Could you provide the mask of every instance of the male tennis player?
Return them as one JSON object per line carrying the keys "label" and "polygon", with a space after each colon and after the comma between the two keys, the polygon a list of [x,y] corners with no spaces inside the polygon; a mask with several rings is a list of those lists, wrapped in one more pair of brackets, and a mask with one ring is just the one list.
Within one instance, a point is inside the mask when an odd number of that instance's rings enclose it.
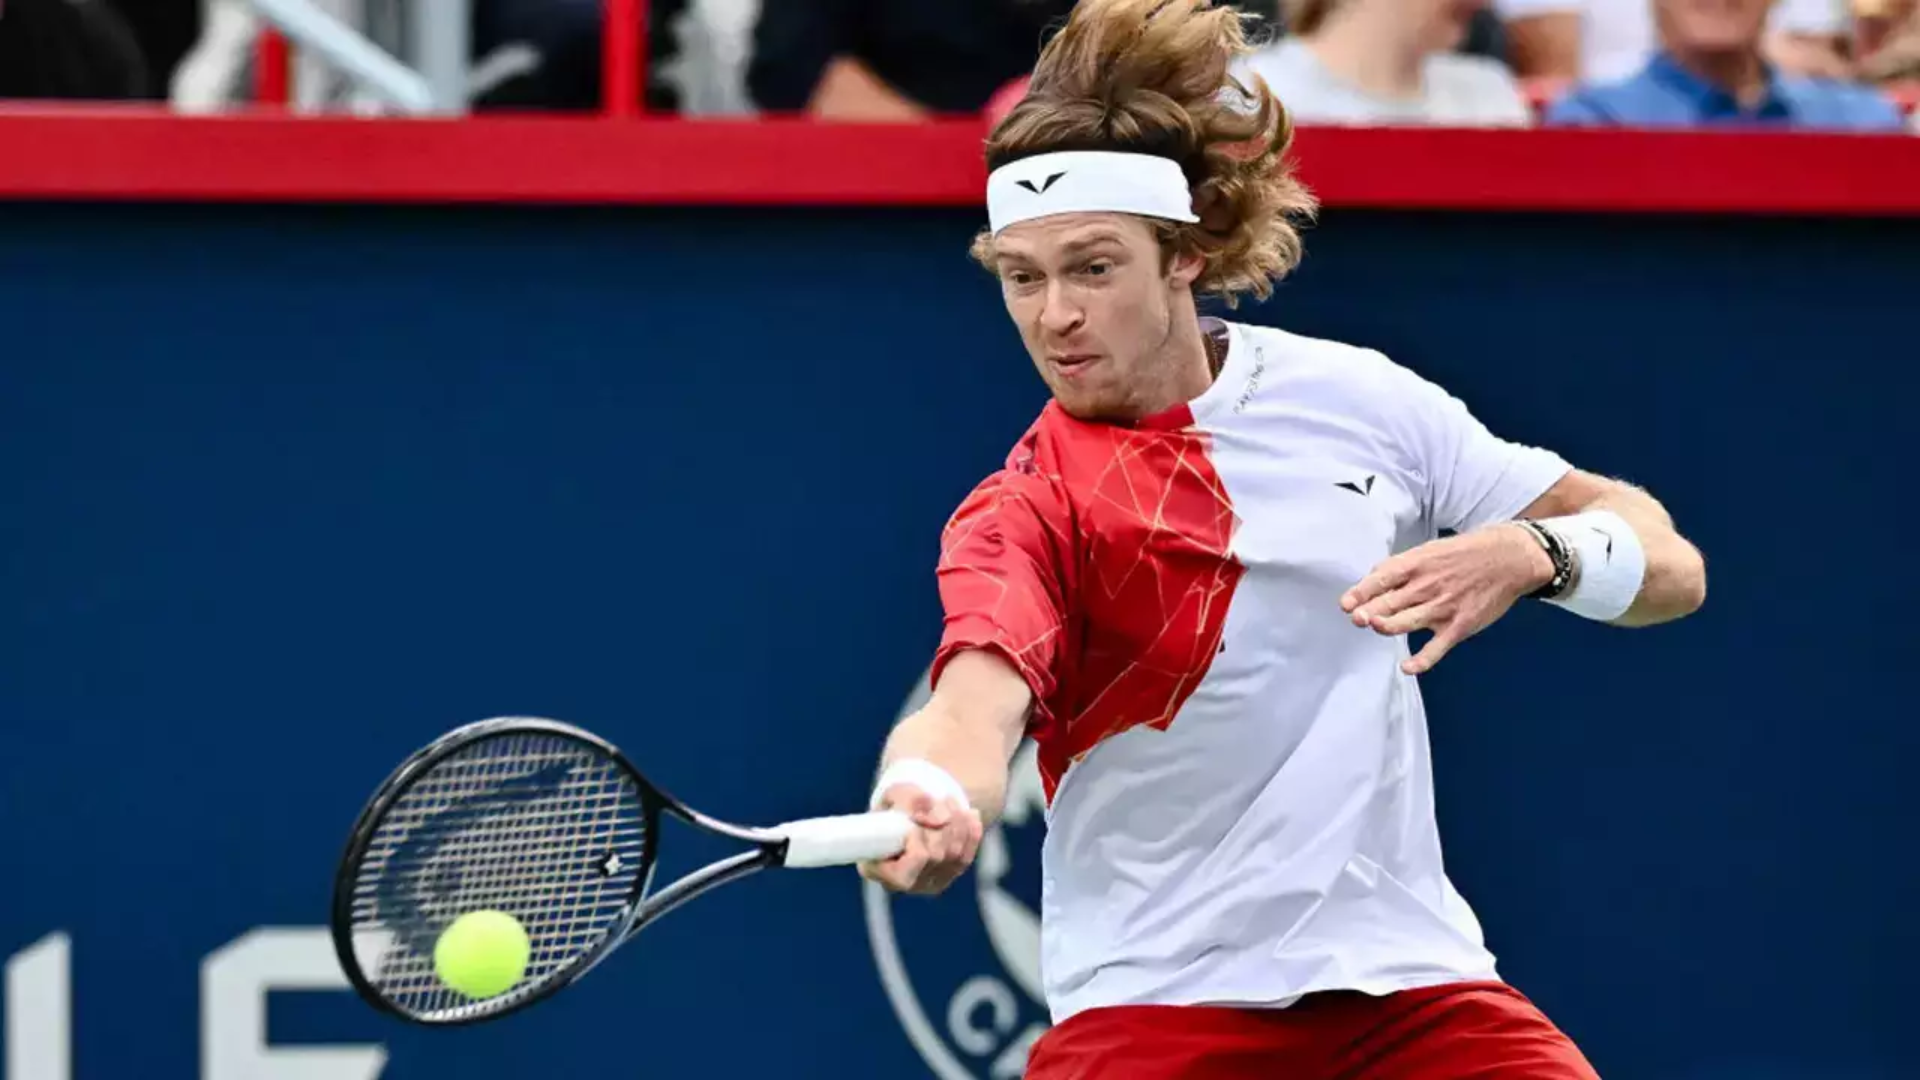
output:
{"label": "male tennis player", "polygon": [[[1291,126],[1267,91],[1228,83],[1228,65],[1246,49],[1237,16],[1204,0],[1085,0],[1039,59],[1029,95],[995,129],[987,150],[989,227],[975,251],[999,276],[1007,308],[1054,399],[1005,461],[960,507],[945,530],[938,576],[946,618],[930,703],[891,733],[873,802],[909,810],[921,825],[903,855],[862,870],[895,891],[938,892],[966,868],[1004,796],[1010,758],[1024,733],[1035,739],[1051,809],[1043,860],[1043,975],[1054,1026],[1035,1046],[1027,1075],[1040,1080],[1283,1077],[1289,1080],[1593,1080],[1593,1069],[1565,1035],[1497,975],[1476,918],[1443,872],[1419,675],[1527,596],[1615,626],[1651,625],[1690,614],[1705,598],[1703,560],[1648,494],[1491,435],[1456,398],[1373,351],[1198,316],[1195,294],[1265,295],[1301,254],[1293,223],[1312,203],[1281,166]],[[1424,627],[1434,636],[1411,656],[1406,635]]]}

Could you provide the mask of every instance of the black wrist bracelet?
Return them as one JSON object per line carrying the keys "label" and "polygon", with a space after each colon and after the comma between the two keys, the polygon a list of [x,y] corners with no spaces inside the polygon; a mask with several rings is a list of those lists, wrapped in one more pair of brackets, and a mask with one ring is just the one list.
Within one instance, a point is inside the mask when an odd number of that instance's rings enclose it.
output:
{"label": "black wrist bracelet", "polygon": [[1553,572],[1548,582],[1529,594],[1529,598],[1549,600],[1562,596],[1571,585],[1573,574],[1573,564],[1571,554],[1562,540],[1554,531],[1528,519],[1517,519],[1516,523],[1532,534],[1545,550],[1552,562]]}

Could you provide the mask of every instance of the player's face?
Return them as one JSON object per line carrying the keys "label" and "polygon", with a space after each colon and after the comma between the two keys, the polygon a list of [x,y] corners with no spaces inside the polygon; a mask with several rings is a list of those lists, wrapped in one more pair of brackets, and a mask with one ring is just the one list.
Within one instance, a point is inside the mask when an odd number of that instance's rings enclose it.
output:
{"label": "player's face", "polygon": [[1673,47],[1689,51],[1712,52],[1736,52],[1759,48],[1773,0],[1656,0],[1656,16],[1666,39]]}
{"label": "player's face", "polygon": [[1043,380],[1066,412],[1086,420],[1132,420],[1178,403],[1178,372],[1170,345],[1175,308],[1191,308],[1191,287],[1202,265],[1197,258],[1175,260],[1171,266],[1147,221],[1124,213],[1082,213],[1047,217],[1009,227],[994,240],[994,254],[1005,303]]}

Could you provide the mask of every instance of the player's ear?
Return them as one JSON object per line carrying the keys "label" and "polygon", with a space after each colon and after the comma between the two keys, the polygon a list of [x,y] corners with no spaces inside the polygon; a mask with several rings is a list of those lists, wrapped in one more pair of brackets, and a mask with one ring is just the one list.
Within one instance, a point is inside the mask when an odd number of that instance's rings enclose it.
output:
{"label": "player's ear", "polygon": [[1169,262],[1169,279],[1173,285],[1184,288],[1191,287],[1205,269],[1205,256],[1193,251],[1176,252]]}

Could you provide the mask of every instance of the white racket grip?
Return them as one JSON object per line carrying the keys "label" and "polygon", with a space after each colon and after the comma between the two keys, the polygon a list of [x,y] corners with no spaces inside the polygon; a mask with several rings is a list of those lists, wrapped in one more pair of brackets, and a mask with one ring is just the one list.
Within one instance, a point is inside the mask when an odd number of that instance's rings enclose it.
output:
{"label": "white racket grip", "polygon": [[773,831],[787,837],[788,843],[784,866],[802,868],[849,865],[865,861],[888,858],[901,852],[914,825],[907,815],[897,810],[806,819],[777,826]]}

